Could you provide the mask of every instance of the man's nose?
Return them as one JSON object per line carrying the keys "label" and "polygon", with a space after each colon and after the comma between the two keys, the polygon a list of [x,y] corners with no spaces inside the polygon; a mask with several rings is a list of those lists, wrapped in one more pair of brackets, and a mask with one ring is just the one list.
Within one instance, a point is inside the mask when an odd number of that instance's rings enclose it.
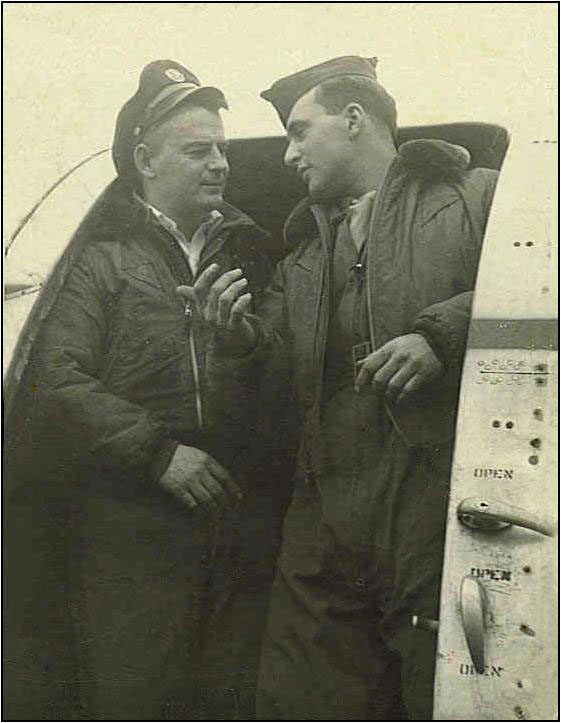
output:
{"label": "man's nose", "polygon": [[217,171],[221,171],[226,172],[229,170],[229,166],[227,158],[225,152],[218,147],[219,146],[214,146],[212,150],[207,164],[210,169]]}
{"label": "man's nose", "polygon": [[300,155],[293,140],[290,140],[286,149],[284,156],[284,164],[288,166],[295,165],[298,161]]}

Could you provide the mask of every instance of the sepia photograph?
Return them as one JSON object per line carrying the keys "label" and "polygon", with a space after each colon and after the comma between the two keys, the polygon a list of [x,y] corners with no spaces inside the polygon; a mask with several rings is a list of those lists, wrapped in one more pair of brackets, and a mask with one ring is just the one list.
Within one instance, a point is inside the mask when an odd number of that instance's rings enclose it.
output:
{"label": "sepia photograph", "polygon": [[3,230],[2,721],[302,721],[559,720],[558,466],[558,47],[559,5],[554,2],[134,2],[3,2]]}

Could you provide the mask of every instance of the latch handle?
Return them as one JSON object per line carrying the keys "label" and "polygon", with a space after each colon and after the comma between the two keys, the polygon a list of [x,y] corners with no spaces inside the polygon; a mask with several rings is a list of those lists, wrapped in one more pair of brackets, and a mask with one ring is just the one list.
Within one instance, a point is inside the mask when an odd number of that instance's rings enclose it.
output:
{"label": "latch handle", "polygon": [[554,526],[537,514],[492,498],[471,497],[461,501],[457,509],[457,514],[460,521],[467,526],[475,529],[490,530],[498,530],[513,525],[528,529],[549,537],[553,537],[555,533]]}
{"label": "latch handle", "polygon": [[414,614],[411,619],[412,626],[421,629],[432,632],[437,632],[439,627],[439,621],[437,620],[426,618],[420,615]]}
{"label": "latch handle", "polygon": [[486,601],[485,590],[478,580],[470,576],[465,576],[462,581],[460,591],[460,606],[463,630],[474,667],[478,673],[483,673],[485,665],[484,652],[484,625]]}

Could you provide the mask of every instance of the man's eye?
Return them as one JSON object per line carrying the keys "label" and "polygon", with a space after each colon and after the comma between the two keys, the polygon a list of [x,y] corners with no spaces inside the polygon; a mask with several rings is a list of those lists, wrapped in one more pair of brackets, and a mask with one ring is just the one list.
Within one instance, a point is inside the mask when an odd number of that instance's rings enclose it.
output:
{"label": "man's eye", "polygon": [[202,147],[204,148],[192,148],[187,150],[187,155],[191,157],[197,158],[201,158],[209,154],[209,150],[210,149]]}
{"label": "man's eye", "polygon": [[[203,158],[212,154],[213,153],[212,146],[198,146],[196,147],[191,147],[186,149],[186,155],[192,158]],[[227,144],[217,144],[216,148],[217,148],[221,156],[225,156],[227,151]]]}

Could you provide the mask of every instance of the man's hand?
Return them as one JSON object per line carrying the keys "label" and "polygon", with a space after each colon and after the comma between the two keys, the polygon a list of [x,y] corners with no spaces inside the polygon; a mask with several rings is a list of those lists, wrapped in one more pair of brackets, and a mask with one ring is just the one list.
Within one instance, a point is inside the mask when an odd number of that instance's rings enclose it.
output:
{"label": "man's hand", "polygon": [[251,294],[245,292],[248,282],[242,275],[243,271],[239,268],[220,274],[218,264],[211,264],[198,278],[193,287],[183,286],[177,287],[177,293],[186,298],[194,305],[199,315],[210,323],[224,329],[236,330],[242,325],[244,313],[248,310],[251,299]]}
{"label": "man's hand", "polygon": [[251,294],[245,291],[248,282],[242,275],[242,269],[236,269],[220,274],[217,264],[211,264],[198,278],[193,287],[183,286],[177,287],[177,293],[185,298],[194,305],[200,318],[204,319],[218,329],[227,343],[235,345],[239,353],[249,350],[255,341],[255,335],[252,327],[244,317],[251,302]]}
{"label": "man's hand", "polygon": [[354,387],[357,391],[369,383],[386,394],[389,401],[393,403],[398,403],[430,381],[438,377],[443,372],[443,366],[421,334],[412,333],[391,340],[359,362],[360,368]]}
{"label": "man's hand", "polygon": [[212,457],[200,449],[179,445],[176,450],[168,468],[160,478],[159,483],[190,509],[194,511],[201,510],[210,515],[216,514],[231,507],[242,499],[242,493],[228,472]]}

